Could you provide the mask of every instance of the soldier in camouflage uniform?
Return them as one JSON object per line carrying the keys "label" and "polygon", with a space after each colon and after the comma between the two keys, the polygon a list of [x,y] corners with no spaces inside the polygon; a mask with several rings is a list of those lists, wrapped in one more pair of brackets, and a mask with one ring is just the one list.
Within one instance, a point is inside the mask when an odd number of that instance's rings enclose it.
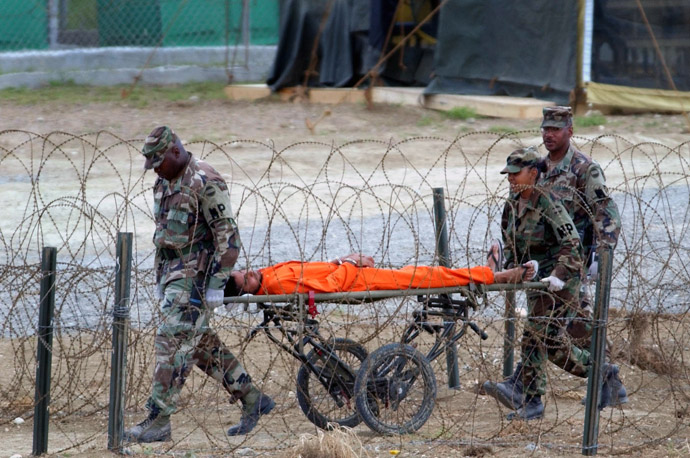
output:
{"label": "soldier in camouflage uniform", "polygon": [[[570,142],[573,132],[571,107],[546,107],[543,111],[542,133],[545,146],[549,152],[546,158],[547,169],[540,182],[549,188],[552,194],[561,200],[575,222],[583,247],[586,267],[590,267],[593,262],[596,270],[596,247],[615,249],[621,226],[619,213],[616,203],[609,195],[604,174],[599,164],[575,148]],[[587,295],[583,295],[582,307],[577,318],[570,322],[568,332],[575,339],[589,339],[592,331],[591,322],[591,302]]]}
{"label": "soldier in camouflage uniform", "polygon": [[[548,107],[543,109],[542,134],[544,144],[549,153],[546,159],[546,172],[541,175],[540,184],[546,187],[565,206],[576,226],[584,251],[584,262],[582,278],[587,278],[584,271],[587,266],[596,275],[595,248],[615,248],[621,227],[618,209],[606,186],[604,174],[600,166],[590,158],[571,145],[570,140],[573,134],[571,107]],[[586,347],[590,343],[592,332],[592,313],[591,302],[586,292],[581,290],[581,303],[568,320],[566,330],[577,346]],[[604,380],[599,408],[620,405],[628,401],[627,392],[618,375],[618,367],[614,365],[607,365],[608,372],[604,372]],[[513,375],[501,383],[485,382],[484,387],[492,390],[501,389],[515,393],[516,398],[521,391],[520,374],[523,362],[519,362]],[[562,361],[552,360],[555,364],[561,365]]]}
{"label": "soldier in camouflage uniform", "polygon": [[154,186],[154,212],[156,227],[154,235],[156,276],[160,298],[161,321],[155,339],[156,361],[151,395],[147,403],[149,418],[124,432],[125,440],[135,442],[167,441],[171,439],[170,415],[175,412],[181,388],[194,365],[221,383],[230,396],[230,402],[242,401],[243,411],[240,423],[229,430],[228,435],[246,434],[255,426],[260,416],[271,411],[276,404],[254,386],[248,374],[210,326],[213,309],[223,303],[223,290],[238,256],[240,245],[239,233],[231,210],[228,188],[220,174],[207,163],[196,158],[186,151],[177,135],[166,125],[153,130],[146,140],[142,152],[146,159],[145,168],[154,170],[158,177]]}
{"label": "soldier in camouflage uniform", "polygon": [[[619,210],[614,200],[610,197],[603,171],[599,164],[573,146],[570,141],[573,134],[572,111],[567,105],[543,108],[542,137],[546,148],[549,152],[546,158],[547,169],[541,180],[541,184],[548,187],[553,195],[561,200],[575,223],[583,246],[585,266],[592,273],[591,277],[596,277],[596,250],[601,249],[615,249],[619,236],[621,225]],[[591,341],[592,329],[592,310],[590,296],[582,289],[581,294],[581,306],[569,321],[567,328],[568,333],[579,346]],[[618,366],[609,365],[611,372],[604,373],[604,390],[607,397],[602,399],[599,407],[617,406],[628,402],[627,392],[618,375]],[[609,356],[609,350],[607,346],[605,355]]]}
{"label": "soldier in camouflage uniform", "polygon": [[509,418],[533,419],[542,417],[544,409],[541,399],[546,387],[545,361],[550,360],[563,369],[579,377],[587,377],[590,360],[589,351],[575,345],[566,333],[565,329],[569,320],[579,308],[580,278],[583,264],[580,239],[574,223],[565,207],[549,192],[549,188],[537,184],[544,164],[535,148],[531,147],[514,151],[507,159],[507,166],[500,172],[509,174],[511,194],[504,208],[501,224],[504,243],[505,265],[509,267],[522,264],[531,259],[539,262],[538,274],[548,285],[548,293],[533,291],[527,293],[528,315],[521,341],[522,367],[520,373],[522,390],[518,393],[511,390],[503,390],[503,384],[484,384],[485,391],[516,411],[510,414]]}

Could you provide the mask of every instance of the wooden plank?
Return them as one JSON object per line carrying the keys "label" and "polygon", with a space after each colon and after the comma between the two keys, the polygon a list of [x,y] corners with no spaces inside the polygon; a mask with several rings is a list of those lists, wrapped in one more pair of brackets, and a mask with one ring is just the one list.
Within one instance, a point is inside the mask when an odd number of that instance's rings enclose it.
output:
{"label": "wooden plank", "polygon": [[278,90],[278,95],[282,101],[288,101],[296,103],[308,102],[308,96],[307,91],[304,87],[300,86],[293,87],[288,87]]}
{"label": "wooden plank", "polygon": [[[300,86],[281,88],[277,93],[281,100],[285,101],[300,102],[307,101],[313,103],[331,104],[346,103],[361,103],[365,102],[365,91],[361,89],[343,88],[305,88]],[[238,84],[236,85],[229,85],[224,88],[225,93],[227,97],[233,100],[254,100],[270,96],[271,92],[270,88],[264,84]]]}
{"label": "wooden plank", "polygon": [[[478,115],[501,118],[538,119],[542,117],[542,109],[547,106],[553,106],[554,102],[530,98],[523,98],[503,96],[489,96],[442,94],[423,95],[424,88],[384,87],[376,87],[371,90],[372,103],[418,106],[441,111],[448,111],[455,107],[466,107],[474,109]],[[282,101],[320,103],[318,104],[366,103],[365,90],[348,88],[307,88],[296,86],[281,89],[278,94]],[[225,88],[226,95],[233,100],[254,100],[272,95],[270,89],[264,84],[251,84],[249,85],[230,85]]]}
{"label": "wooden plank", "polygon": [[542,116],[542,111],[544,107],[556,105],[554,102],[531,98],[523,98],[503,96],[487,96],[444,94],[433,94],[425,96],[425,107],[432,109],[443,111],[448,111],[455,107],[466,107],[474,109],[478,115],[502,118],[531,119],[540,119]]}
{"label": "wooden plank", "polygon": [[424,88],[375,87],[372,92],[372,99],[374,103],[399,104],[413,106],[420,106],[431,109],[443,111],[448,111],[456,107],[466,107],[474,109],[478,115],[503,118],[532,119],[540,119],[542,115],[542,109],[547,106],[553,106],[554,102],[530,98],[525,98],[502,96],[488,96],[445,94],[437,94],[423,95]]}
{"label": "wooden plank", "polygon": [[313,103],[331,104],[348,103],[363,103],[366,101],[364,91],[360,89],[344,88],[310,88],[308,92],[309,101]]}
{"label": "wooden plank", "polygon": [[270,96],[271,92],[267,85],[263,84],[248,84],[246,85],[229,85],[224,88],[224,91],[227,97],[233,100],[254,100]]}
{"label": "wooden plank", "polygon": [[396,104],[412,106],[423,106],[424,100],[423,92],[424,88],[413,88],[391,87],[376,87],[372,89],[372,103]]}

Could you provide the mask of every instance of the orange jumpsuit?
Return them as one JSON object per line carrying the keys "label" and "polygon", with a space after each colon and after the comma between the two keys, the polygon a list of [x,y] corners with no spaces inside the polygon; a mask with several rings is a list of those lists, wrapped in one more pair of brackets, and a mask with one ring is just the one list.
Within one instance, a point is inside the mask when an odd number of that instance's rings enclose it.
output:
{"label": "orange jumpsuit", "polygon": [[485,284],[494,284],[494,272],[487,266],[453,269],[442,267],[418,266],[407,266],[400,269],[388,269],[357,267],[348,262],[338,265],[326,262],[312,262],[288,261],[261,269],[262,281],[258,294],[280,294],[305,293],[311,291],[322,293],[357,291],[420,289],[460,286],[466,286],[471,282]]}

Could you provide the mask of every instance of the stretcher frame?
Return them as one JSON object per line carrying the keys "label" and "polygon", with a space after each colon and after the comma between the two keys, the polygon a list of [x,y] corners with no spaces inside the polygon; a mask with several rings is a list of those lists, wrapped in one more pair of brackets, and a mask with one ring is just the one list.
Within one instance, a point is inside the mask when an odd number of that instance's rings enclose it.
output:
{"label": "stretcher frame", "polygon": [[[276,295],[248,295],[224,298],[224,304],[257,304],[263,315],[263,321],[251,330],[248,339],[262,332],[271,340],[302,363],[297,375],[297,393],[298,403],[309,420],[326,430],[334,425],[353,427],[363,420],[372,430],[384,434],[405,434],[414,432],[424,424],[430,415],[435,402],[436,384],[430,362],[455,345],[469,327],[484,340],[489,336],[468,318],[468,309],[477,310],[480,299],[490,292],[514,292],[520,290],[544,290],[547,286],[540,281],[510,284],[473,284],[456,287],[326,293],[300,293]],[[317,303],[360,303],[413,296],[422,304],[422,310],[415,310],[400,342],[385,345],[369,355],[364,347],[358,343],[347,339],[325,339],[319,332]],[[378,377],[372,376],[373,367],[381,367],[381,361],[395,361],[399,367],[414,366],[412,370],[408,369],[396,386],[412,387],[421,376],[425,400],[409,418],[385,420],[378,419],[383,410],[376,406],[377,400],[385,398],[386,407],[391,406],[396,412],[406,395],[397,396],[391,390],[392,376]],[[414,348],[412,341],[424,331],[436,335],[436,342],[427,355],[423,355]],[[325,413],[316,402],[312,391],[323,387],[337,406]],[[440,317],[443,323],[431,325],[427,321],[430,316]],[[286,322],[295,322],[297,329],[286,327]],[[452,300],[452,294],[461,294],[462,300]],[[306,354],[305,347],[311,347],[311,351]],[[312,375],[316,381],[308,382]],[[352,409],[345,408],[350,405],[357,406]],[[458,321],[462,327],[456,328]]]}

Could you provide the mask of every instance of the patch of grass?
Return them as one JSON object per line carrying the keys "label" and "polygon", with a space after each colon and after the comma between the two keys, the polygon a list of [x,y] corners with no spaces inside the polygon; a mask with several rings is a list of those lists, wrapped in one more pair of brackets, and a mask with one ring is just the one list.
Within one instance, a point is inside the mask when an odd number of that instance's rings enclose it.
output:
{"label": "patch of grass", "polygon": [[488,130],[493,133],[504,134],[508,134],[517,132],[517,129],[507,126],[502,126],[498,125],[500,126],[491,126]]}
{"label": "patch of grass", "polygon": [[434,120],[431,117],[427,116],[423,116],[417,121],[416,125],[419,127],[426,127],[432,124],[433,124]]}
{"label": "patch of grass", "polygon": [[581,117],[575,117],[574,122],[576,127],[580,128],[596,126],[603,125],[607,123],[607,119],[603,115],[599,114],[593,114],[593,115]]}
{"label": "patch of grass", "polygon": [[[79,85],[70,80],[66,82],[51,82],[46,86],[35,89],[19,88],[9,88],[0,90],[0,100],[20,105],[32,105],[49,102],[58,102],[64,104],[73,104],[93,102],[115,102],[119,101],[142,107],[158,102],[175,102],[188,99],[195,95],[200,101],[209,100],[223,100],[227,98],[224,92],[225,83],[218,82],[194,83],[160,86],[138,85],[130,92],[130,85],[108,86],[95,86]],[[123,93],[127,93],[127,97],[123,97]]]}
{"label": "patch of grass", "polygon": [[466,120],[472,118],[477,118],[477,114],[475,109],[468,107],[461,106],[459,107],[454,107],[443,113],[448,118],[453,119]]}

